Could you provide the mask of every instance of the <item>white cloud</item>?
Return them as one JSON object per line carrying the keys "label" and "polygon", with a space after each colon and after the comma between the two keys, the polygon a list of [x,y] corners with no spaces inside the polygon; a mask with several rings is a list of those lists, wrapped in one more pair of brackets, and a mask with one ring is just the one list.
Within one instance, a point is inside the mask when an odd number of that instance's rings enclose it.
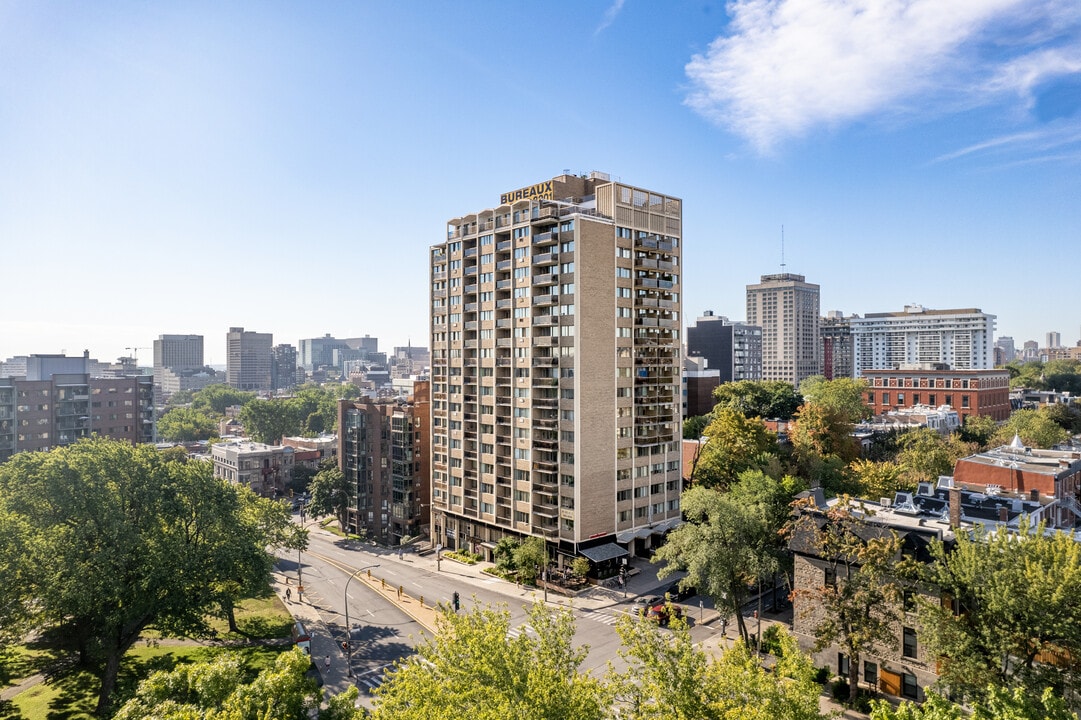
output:
{"label": "white cloud", "polygon": [[614,0],[611,5],[607,8],[602,20],[594,32],[594,35],[598,35],[613,23],[625,4],[625,0]]}
{"label": "white cloud", "polygon": [[[1081,54],[1076,43],[1062,46],[1063,32],[1076,33],[1081,7],[1077,0],[790,0],[734,0],[727,6],[731,21],[728,34],[715,40],[706,53],[694,56],[685,69],[694,86],[686,102],[699,113],[745,137],[761,152],[768,152],[784,139],[800,136],[819,126],[834,126],[912,104],[924,111],[937,99],[941,106],[978,103],[1007,92],[1028,97],[1032,87],[1048,76],[1078,71]],[[1058,38],[1058,48],[1040,44]]]}

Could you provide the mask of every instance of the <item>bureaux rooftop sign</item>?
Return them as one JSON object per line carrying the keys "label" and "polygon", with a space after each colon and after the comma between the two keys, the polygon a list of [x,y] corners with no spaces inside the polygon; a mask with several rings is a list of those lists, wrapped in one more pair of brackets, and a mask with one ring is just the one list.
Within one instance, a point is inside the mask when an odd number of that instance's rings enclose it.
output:
{"label": "bureaux rooftop sign", "polygon": [[500,199],[500,204],[507,204],[522,200],[550,200],[554,199],[553,189],[551,180],[501,194]]}

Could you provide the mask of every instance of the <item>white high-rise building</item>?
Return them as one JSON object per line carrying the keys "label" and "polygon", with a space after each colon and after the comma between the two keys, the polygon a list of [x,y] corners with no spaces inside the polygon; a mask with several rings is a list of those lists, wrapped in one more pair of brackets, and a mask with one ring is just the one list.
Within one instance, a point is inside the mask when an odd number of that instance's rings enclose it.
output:
{"label": "white high-rise building", "polygon": [[920,305],[907,305],[903,312],[869,313],[862,318],[855,317],[850,320],[853,339],[854,364],[856,375],[861,377],[864,370],[889,370],[904,365],[947,365],[950,369],[965,370],[990,369],[994,367],[993,337],[996,317],[975,308],[938,310],[928,309]]}
{"label": "white high-rise building", "polygon": [[680,522],[681,449],[681,200],[611,180],[606,173],[563,175],[500,196],[500,205],[448,221],[447,240],[431,247],[432,535],[436,543],[490,555],[501,537],[543,537],[556,558],[588,557],[601,575],[615,570],[625,555],[647,552],[665,530]]}

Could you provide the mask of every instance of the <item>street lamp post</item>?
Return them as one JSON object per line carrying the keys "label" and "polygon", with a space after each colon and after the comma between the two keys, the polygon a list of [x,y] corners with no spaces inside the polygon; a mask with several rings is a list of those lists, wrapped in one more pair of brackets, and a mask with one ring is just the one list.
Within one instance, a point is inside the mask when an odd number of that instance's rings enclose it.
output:
{"label": "street lamp post", "polygon": [[351,662],[351,656],[353,647],[352,643],[351,628],[349,617],[348,587],[352,579],[362,572],[379,566],[379,564],[372,564],[359,569],[353,572],[347,580],[345,585],[344,596],[345,614],[346,636],[347,677],[353,677]]}

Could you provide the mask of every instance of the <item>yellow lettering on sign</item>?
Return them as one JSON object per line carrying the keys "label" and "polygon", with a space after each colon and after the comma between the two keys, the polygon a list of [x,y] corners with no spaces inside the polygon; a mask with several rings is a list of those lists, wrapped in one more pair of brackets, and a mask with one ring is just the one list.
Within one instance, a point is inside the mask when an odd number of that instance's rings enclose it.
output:
{"label": "yellow lettering on sign", "polygon": [[549,200],[554,199],[554,194],[551,181],[543,182],[502,194],[500,197],[500,204],[507,204],[522,200],[540,200],[545,199]]}

